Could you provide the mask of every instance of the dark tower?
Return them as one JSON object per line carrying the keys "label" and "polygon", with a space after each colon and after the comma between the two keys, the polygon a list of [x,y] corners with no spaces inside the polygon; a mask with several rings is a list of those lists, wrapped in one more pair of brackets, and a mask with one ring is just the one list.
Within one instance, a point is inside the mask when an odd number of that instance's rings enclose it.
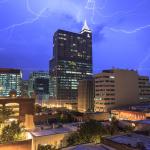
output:
{"label": "dark tower", "polygon": [[92,33],[88,26],[87,25],[86,20],[82,29],[81,33],[75,33],[68,31],[61,30],[57,30],[54,35],[53,40],[54,47],[53,48],[53,57],[50,61],[50,65],[49,65],[51,81],[50,88],[50,94],[52,98],[59,100],[77,100],[77,89],[79,81],[84,79],[91,78],[92,74]]}

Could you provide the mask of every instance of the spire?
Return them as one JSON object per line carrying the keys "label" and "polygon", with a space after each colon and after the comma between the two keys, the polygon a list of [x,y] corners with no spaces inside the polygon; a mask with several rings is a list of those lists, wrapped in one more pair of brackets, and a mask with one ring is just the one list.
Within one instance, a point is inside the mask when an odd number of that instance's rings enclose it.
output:
{"label": "spire", "polygon": [[81,33],[86,32],[91,32],[91,31],[87,24],[87,21],[85,19],[84,23],[84,27],[83,25]]}

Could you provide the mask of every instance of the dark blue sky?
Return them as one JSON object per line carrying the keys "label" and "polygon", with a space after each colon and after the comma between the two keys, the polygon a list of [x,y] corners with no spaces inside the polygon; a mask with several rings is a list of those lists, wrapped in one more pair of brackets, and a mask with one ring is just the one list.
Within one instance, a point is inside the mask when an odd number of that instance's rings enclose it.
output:
{"label": "dark blue sky", "polygon": [[39,70],[48,70],[48,62],[52,55],[52,40],[53,34],[58,28],[80,33],[85,18],[93,32],[93,52],[94,74],[104,69],[113,68],[111,67],[122,68],[137,69],[141,74],[150,75],[150,0],[0,0],[0,67],[6,67],[21,68],[23,71],[26,78],[28,77],[29,72]]}

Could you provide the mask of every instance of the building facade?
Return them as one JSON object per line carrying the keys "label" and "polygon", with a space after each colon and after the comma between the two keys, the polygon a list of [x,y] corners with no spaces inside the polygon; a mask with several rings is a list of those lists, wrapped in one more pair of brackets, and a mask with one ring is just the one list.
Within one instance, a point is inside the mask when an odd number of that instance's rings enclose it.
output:
{"label": "building facade", "polygon": [[115,69],[112,69],[108,70],[104,70],[102,73],[95,75],[95,99],[94,97],[95,103],[95,112],[106,112],[112,109],[113,108],[126,105],[139,103],[138,102],[139,96],[138,77],[139,77],[136,71],[131,70]]}
{"label": "building facade", "polygon": [[38,102],[42,102],[44,100],[48,100],[49,98],[49,74],[48,72],[40,71],[38,72],[33,72],[30,74],[29,81],[29,85],[28,92],[30,97],[31,97],[35,96],[37,101]]}
{"label": "building facade", "polygon": [[21,83],[22,75],[21,70],[17,69],[13,69],[1,68],[0,71],[0,96],[9,96],[9,94],[11,90],[15,90],[17,92],[17,96],[20,96],[21,94]]}
{"label": "building facade", "polygon": [[28,92],[29,81],[27,80],[22,80],[21,85],[21,96],[24,97],[29,97]]}
{"label": "building facade", "polygon": [[102,71],[102,73],[95,75],[95,99],[94,97],[95,103],[95,108],[94,106],[95,111],[101,112],[105,112],[117,107],[128,105],[136,104],[142,102],[146,102],[150,101],[150,86],[149,77],[144,76],[140,76],[137,71],[132,70],[114,69],[109,69],[111,70],[106,70]]}
{"label": "building facade", "polygon": [[25,115],[34,115],[35,99],[31,98],[15,97],[1,97],[0,100],[0,109],[4,109],[2,108],[8,109],[10,109],[14,112],[13,113],[9,118],[10,119],[18,119],[20,121],[24,122],[25,120]]}
{"label": "building facade", "polygon": [[90,80],[83,80],[79,81],[78,92],[78,111],[81,112],[93,112],[94,110],[94,80],[92,79],[88,79]]}
{"label": "building facade", "polygon": [[149,77],[145,76],[139,76],[139,98],[141,102],[146,101],[150,101],[150,84]]}
{"label": "building facade", "polygon": [[54,45],[53,50],[53,57],[50,61],[50,65],[49,66],[51,82],[50,86],[50,90],[51,96],[53,99],[62,100],[70,100],[72,101],[77,100],[77,89],[79,81],[80,80],[88,78],[92,76],[92,33],[88,26],[86,22],[85,23],[82,29],[81,33],[75,33],[67,31],[61,30],[56,31],[54,35],[53,42]]}

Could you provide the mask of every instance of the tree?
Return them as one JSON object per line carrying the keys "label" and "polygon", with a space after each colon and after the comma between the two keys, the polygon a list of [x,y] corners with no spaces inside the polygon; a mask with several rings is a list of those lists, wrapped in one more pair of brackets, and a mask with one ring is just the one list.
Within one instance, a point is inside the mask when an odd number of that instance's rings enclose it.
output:
{"label": "tree", "polygon": [[68,139],[68,144],[71,145],[75,145],[83,143],[89,143],[91,142],[100,143],[101,139],[102,136],[106,134],[106,130],[102,125],[102,124],[96,121],[92,120],[83,124],[81,124],[80,129],[79,128],[78,133],[73,133]]}
{"label": "tree", "polygon": [[13,110],[5,107],[4,106],[1,110],[0,108],[0,123],[4,123],[8,118],[9,120],[9,117],[13,114],[14,114]]}
{"label": "tree", "polygon": [[81,143],[81,139],[79,133],[77,131],[76,133],[72,133],[69,137],[67,141],[69,146],[73,145],[77,145]]}
{"label": "tree", "polygon": [[1,138],[0,138],[2,143],[6,143],[13,142],[20,139],[21,134],[23,133],[24,129],[21,125],[20,127],[20,123],[18,122],[13,121],[11,124],[6,126],[2,129]]}
{"label": "tree", "polygon": [[108,134],[113,135],[117,133],[119,129],[119,121],[114,117],[113,116],[110,124],[111,125],[107,126],[107,128]]}
{"label": "tree", "polygon": [[123,130],[124,132],[129,133],[131,132],[136,128],[130,125],[126,126],[123,128]]}
{"label": "tree", "polygon": [[[106,132],[104,128],[101,123],[98,122],[93,120],[89,120],[91,121],[85,123],[81,125],[79,132],[79,134],[81,138],[85,143],[92,142],[96,142],[98,138],[99,140],[103,134],[104,135]],[[100,143],[100,140],[99,141]]]}

